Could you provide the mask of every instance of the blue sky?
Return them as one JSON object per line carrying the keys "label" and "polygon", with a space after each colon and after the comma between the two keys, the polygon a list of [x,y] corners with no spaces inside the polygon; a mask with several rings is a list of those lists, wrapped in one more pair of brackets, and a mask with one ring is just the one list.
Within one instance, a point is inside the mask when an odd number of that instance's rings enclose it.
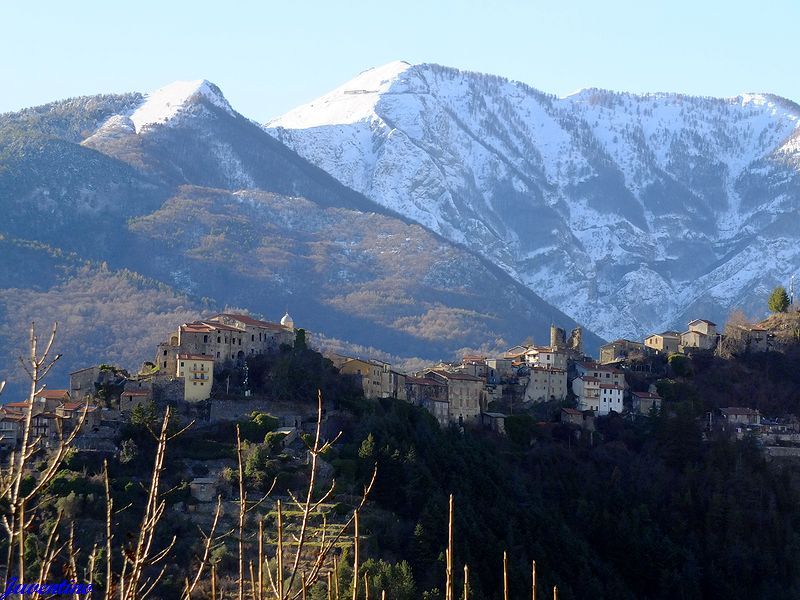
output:
{"label": "blue sky", "polygon": [[423,1],[385,2],[297,0],[293,2],[112,2],[33,3],[10,0],[0,7],[3,35],[0,39],[0,72],[3,80],[0,113],[65,97],[103,92],[148,91],[177,79],[208,79],[218,84],[236,110],[262,122],[331,89],[366,68],[399,59],[440,64],[507,76],[560,96],[590,85],[623,91],[670,91],[727,97],[748,91],[769,91],[800,102],[800,79],[796,75],[794,41],[800,6],[796,0],[776,0],[760,5],[751,2],[615,0],[598,1]]}

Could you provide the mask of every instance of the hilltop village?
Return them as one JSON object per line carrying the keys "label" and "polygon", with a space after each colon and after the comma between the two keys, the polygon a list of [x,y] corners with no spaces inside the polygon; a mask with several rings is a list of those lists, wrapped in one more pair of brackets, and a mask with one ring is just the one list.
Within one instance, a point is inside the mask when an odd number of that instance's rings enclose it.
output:
{"label": "hilltop village", "polygon": [[[553,324],[546,346],[531,342],[511,347],[497,356],[465,355],[455,362],[440,362],[413,373],[401,372],[390,364],[370,358],[326,354],[331,364],[369,399],[392,398],[419,406],[431,413],[442,427],[453,425],[464,430],[481,428],[504,434],[508,417],[535,413],[541,405],[558,412],[561,423],[585,432],[594,432],[596,419],[613,415],[629,419],[648,418],[671,408],[659,392],[660,384],[680,375],[682,358],[696,354],[719,354],[727,348],[750,353],[767,352],[775,343],[775,333],[764,327],[729,323],[723,335],[712,321],[697,319],[688,323],[686,332],[666,331],[648,336],[642,341],[616,340],[601,347],[597,360],[583,353],[580,327],[569,333]],[[132,418],[133,412],[157,405],[181,406],[183,417],[204,421],[235,420],[260,411],[280,419],[281,432],[292,439],[302,430],[305,419],[302,407],[258,397],[248,384],[248,368],[254,358],[274,355],[281,349],[307,344],[305,330],[297,328],[288,312],[276,323],[243,314],[221,313],[195,322],[179,324],[156,348],[154,359],[145,363],[136,375],[109,364],[94,365],[71,373],[68,388],[42,390],[35,399],[31,426],[35,435],[52,444],[82,418],[86,422],[75,442],[76,448],[113,451],[120,428]],[[757,406],[725,406],[705,416],[707,429],[721,428],[767,435],[785,434],[790,441],[800,441],[798,420],[780,415],[763,416]],[[19,444],[27,402],[13,401],[0,407],[0,445],[10,449]]]}

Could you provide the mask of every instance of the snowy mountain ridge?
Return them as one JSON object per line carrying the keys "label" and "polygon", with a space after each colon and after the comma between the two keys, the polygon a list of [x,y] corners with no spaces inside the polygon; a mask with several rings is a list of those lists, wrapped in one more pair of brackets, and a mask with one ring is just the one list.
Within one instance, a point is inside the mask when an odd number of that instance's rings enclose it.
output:
{"label": "snowy mountain ridge", "polygon": [[740,307],[752,314],[763,312],[765,291],[800,268],[797,227],[800,184],[800,106],[771,94],[746,94],[725,100],[676,94],[628,94],[588,88],[561,99],[507,79],[436,66],[397,62],[364,72],[335,90],[266,124],[271,134],[354,190],[485,256],[560,309],[606,337],[639,337],[652,331],[682,326],[690,316],[724,319],[732,308]]}
{"label": "snowy mountain ridge", "polygon": [[206,80],[196,80],[194,81],[177,81],[156,90],[147,95],[139,105],[128,115],[135,128],[136,133],[154,125],[167,123],[189,107],[192,100],[198,97],[202,97],[231,115],[235,113],[217,86]]}

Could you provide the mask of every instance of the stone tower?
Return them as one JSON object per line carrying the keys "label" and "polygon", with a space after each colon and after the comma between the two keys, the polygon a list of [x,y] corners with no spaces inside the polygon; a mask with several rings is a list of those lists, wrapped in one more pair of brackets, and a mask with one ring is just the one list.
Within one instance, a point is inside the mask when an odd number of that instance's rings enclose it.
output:
{"label": "stone tower", "polygon": [[570,350],[574,352],[578,355],[582,355],[582,329],[579,325],[571,331],[567,345]]}
{"label": "stone tower", "polygon": [[552,324],[551,323],[550,332],[550,347],[554,349],[565,349],[567,345],[566,342],[566,334],[565,330]]}

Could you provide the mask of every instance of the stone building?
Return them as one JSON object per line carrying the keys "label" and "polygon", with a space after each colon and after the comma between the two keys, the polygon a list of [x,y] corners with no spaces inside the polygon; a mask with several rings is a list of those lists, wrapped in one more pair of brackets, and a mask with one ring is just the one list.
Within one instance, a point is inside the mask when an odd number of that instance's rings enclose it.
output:
{"label": "stone building", "polygon": [[758,410],[745,407],[727,407],[719,409],[720,414],[725,423],[729,425],[737,425],[760,426],[761,422],[761,416]]}
{"label": "stone building", "polygon": [[711,350],[716,347],[718,335],[716,329],[716,324],[710,321],[702,319],[697,319],[692,321],[688,325],[688,330],[681,334],[681,341],[679,349],[681,352],[688,349]]}
{"label": "stone building", "polygon": [[600,364],[606,364],[618,362],[626,359],[632,354],[637,354],[644,355],[646,352],[646,347],[642,343],[625,339],[619,339],[600,347]]}
{"label": "stone building", "polygon": [[525,401],[542,402],[552,400],[563,400],[567,394],[567,371],[563,369],[551,368],[539,366],[535,366],[530,368],[529,380],[525,391]]}
{"label": "stone building", "polygon": [[681,333],[674,331],[665,331],[658,334],[652,334],[645,339],[645,345],[653,351],[659,354],[669,355],[678,352],[681,339]]}
{"label": "stone building", "polygon": [[120,400],[118,409],[122,415],[128,415],[138,406],[152,401],[152,389],[143,389],[139,390],[135,389],[125,389],[120,395]]}
{"label": "stone building", "polygon": [[649,415],[653,410],[660,411],[662,404],[662,399],[657,393],[651,392],[631,392],[631,413],[643,415]]}
{"label": "stone building", "polygon": [[87,395],[92,396],[96,391],[95,384],[100,378],[100,365],[88,367],[69,373],[70,387],[69,393],[71,397],[76,400],[82,399]]}
{"label": "stone building", "polygon": [[460,424],[479,422],[481,412],[486,410],[486,394],[484,388],[484,381],[480,378],[464,373],[458,373],[435,369],[430,369],[424,373],[424,377],[444,383],[447,387],[448,413],[448,421]]}
{"label": "stone building", "polygon": [[341,361],[334,361],[338,366],[340,373],[352,376],[361,385],[365,398],[392,398],[406,400],[406,376],[391,368],[391,364],[379,361],[351,358]]}
{"label": "stone building", "polygon": [[447,384],[441,381],[433,378],[406,376],[406,395],[407,401],[424,408],[434,416],[441,426],[446,426],[449,422],[449,413],[447,391]]}
{"label": "stone building", "polygon": [[726,337],[735,342],[736,347],[738,352],[767,352],[770,348],[770,341],[774,336],[769,330],[751,325],[734,325],[726,328]]}
{"label": "stone building", "polygon": [[512,360],[504,358],[490,358],[486,360],[487,370],[486,376],[487,378],[487,382],[491,384],[498,384],[511,380],[515,375],[515,370],[512,364]]}
{"label": "stone building", "polygon": [[206,355],[212,358],[216,366],[229,361],[243,360],[248,356],[275,352],[283,344],[293,345],[295,337],[294,323],[287,313],[282,320],[283,324],[264,321],[243,314],[221,313],[204,320],[180,325],[168,340],[158,345],[155,363],[162,373],[172,374],[177,372],[176,362],[178,354]]}

